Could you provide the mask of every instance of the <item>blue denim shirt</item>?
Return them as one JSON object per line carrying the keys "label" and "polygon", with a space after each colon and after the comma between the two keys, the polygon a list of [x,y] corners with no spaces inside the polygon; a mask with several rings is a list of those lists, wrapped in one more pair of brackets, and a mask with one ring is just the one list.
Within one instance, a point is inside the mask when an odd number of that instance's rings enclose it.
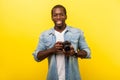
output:
{"label": "blue denim shirt", "polygon": [[[66,29],[66,31],[64,35],[64,39],[71,42],[72,46],[73,46],[75,51],[79,50],[77,49],[81,50],[85,50],[87,53],[87,54],[86,58],[90,58],[90,50],[86,42],[82,31],[78,29],[70,27],[71,26],[67,26]],[[44,32],[41,34],[38,46],[34,53],[33,53],[35,60],[39,62],[41,60],[38,60],[37,55],[39,51],[46,50],[52,47],[53,47],[53,46],[56,42],[55,32],[54,28],[53,28],[49,30]],[[80,74],[79,73],[78,58],[74,56],[68,56],[70,57],[65,57],[65,79],[68,80],[81,80]],[[47,80],[58,80],[57,67],[56,59],[56,55],[54,54],[48,57],[48,64],[49,68],[48,71]]]}

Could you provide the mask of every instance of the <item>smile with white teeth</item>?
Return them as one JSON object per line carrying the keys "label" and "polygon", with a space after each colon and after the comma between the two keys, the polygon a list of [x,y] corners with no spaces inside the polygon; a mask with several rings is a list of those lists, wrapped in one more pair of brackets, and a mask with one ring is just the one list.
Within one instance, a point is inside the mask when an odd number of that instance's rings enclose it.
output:
{"label": "smile with white teeth", "polygon": [[57,21],[56,24],[61,24],[63,22],[61,21]]}

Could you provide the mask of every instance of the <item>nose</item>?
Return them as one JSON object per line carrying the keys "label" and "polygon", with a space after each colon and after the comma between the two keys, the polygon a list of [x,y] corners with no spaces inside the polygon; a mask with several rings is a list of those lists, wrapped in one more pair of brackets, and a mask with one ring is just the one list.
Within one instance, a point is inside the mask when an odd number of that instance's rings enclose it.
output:
{"label": "nose", "polygon": [[59,15],[58,14],[56,18],[59,19],[62,17]]}

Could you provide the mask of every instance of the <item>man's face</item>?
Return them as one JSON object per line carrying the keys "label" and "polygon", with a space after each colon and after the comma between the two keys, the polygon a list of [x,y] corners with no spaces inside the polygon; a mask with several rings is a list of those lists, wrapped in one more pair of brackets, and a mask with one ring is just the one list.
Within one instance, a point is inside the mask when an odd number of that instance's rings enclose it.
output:
{"label": "man's face", "polygon": [[67,17],[65,14],[64,10],[62,9],[64,8],[57,8],[53,9],[52,19],[56,27],[61,27],[65,25],[65,21]]}

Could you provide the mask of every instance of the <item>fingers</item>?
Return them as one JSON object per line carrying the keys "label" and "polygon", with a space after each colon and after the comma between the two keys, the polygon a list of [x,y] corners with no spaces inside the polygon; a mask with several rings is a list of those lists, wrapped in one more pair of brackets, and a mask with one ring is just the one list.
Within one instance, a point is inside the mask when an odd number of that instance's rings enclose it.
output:
{"label": "fingers", "polygon": [[61,52],[61,51],[67,56],[71,56],[75,53],[74,48],[71,44],[70,49],[69,51],[65,51],[63,48],[63,42],[59,41],[55,43],[54,47],[56,50],[56,52]]}
{"label": "fingers", "polygon": [[69,47],[71,48],[70,53],[70,55],[73,55],[75,52],[73,46]]}
{"label": "fingers", "polygon": [[56,44],[62,44],[64,42],[60,41],[57,41]]}
{"label": "fingers", "polygon": [[62,42],[56,42],[55,46],[56,48],[63,47]]}
{"label": "fingers", "polygon": [[56,42],[54,46],[57,51],[62,51],[63,50],[63,46],[62,43],[64,43],[59,41],[57,42]]}

